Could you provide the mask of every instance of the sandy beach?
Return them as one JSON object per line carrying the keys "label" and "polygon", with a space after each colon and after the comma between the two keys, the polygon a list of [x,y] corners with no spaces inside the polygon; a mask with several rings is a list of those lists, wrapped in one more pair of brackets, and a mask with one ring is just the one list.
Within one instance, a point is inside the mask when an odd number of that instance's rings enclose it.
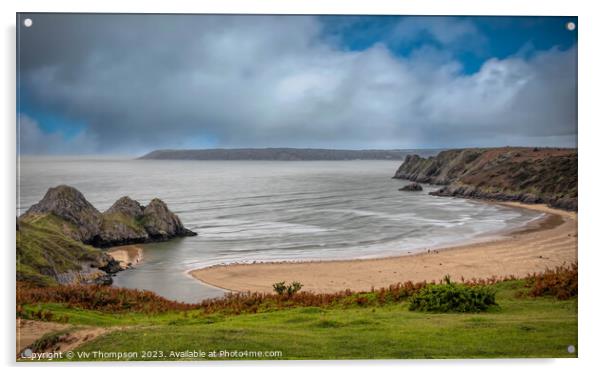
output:
{"label": "sandy beach", "polygon": [[111,248],[108,252],[116,261],[118,261],[123,268],[127,268],[135,265],[141,262],[143,257],[143,252],[142,247],[133,245],[128,245],[124,246],[120,246]]}
{"label": "sandy beach", "polygon": [[440,280],[444,275],[450,274],[453,280],[499,276],[513,275],[518,277],[562,265],[577,262],[577,213],[550,208],[544,205],[529,205],[518,203],[498,203],[518,208],[536,210],[547,214],[543,217],[497,239],[464,245],[443,248],[410,255],[364,260],[285,262],[221,265],[190,271],[192,276],[204,283],[232,291],[248,291],[271,292],[273,283],[281,281],[299,281],[304,285],[303,289],[316,292],[331,292],[349,289],[356,291],[382,287],[399,282],[408,281]]}

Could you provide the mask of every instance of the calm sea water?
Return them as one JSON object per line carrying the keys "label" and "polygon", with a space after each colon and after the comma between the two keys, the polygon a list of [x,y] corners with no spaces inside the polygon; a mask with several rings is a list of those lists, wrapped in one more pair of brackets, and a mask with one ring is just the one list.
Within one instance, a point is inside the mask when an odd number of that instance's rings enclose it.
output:
{"label": "calm sea water", "polygon": [[437,187],[427,186],[423,192],[401,192],[397,189],[408,182],[390,179],[400,163],[395,161],[335,161],[291,162],[265,161],[162,161],[107,158],[22,158],[20,164],[20,181],[18,207],[23,211],[41,199],[48,188],[61,184],[73,185],[102,212],[121,196],[127,195],[145,205],[154,197],[160,197],[181,219],[186,227],[198,232],[198,236],[161,243],[144,245],[144,261],[134,269],[119,273],[114,279],[114,285],[154,291],[169,298],[190,301],[222,295],[224,291],[200,283],[187,275],[187,270],[223,263],[286,260],[370,258],[421,251],[438,246],[468,241],[521,225],[538,217],[536,213],[461,199],[428,196]]}

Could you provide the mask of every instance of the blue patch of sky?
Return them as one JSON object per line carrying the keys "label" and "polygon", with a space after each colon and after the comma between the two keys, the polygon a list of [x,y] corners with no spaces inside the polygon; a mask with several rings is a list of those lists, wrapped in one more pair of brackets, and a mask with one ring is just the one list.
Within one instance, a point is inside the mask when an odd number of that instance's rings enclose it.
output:
{"label": "blue patch of sky", "polygon": [[74,138],[85,130],[88,126],[83,122],[74,120],[49,110],[47,110],[40,106],[33,104],[24,88],[19,91],[18,111],[21,115],[25,115],[36,121],[38,126],[41,131],[47,134],[54,133],[59,133],[64,139],[68,140]]}
{"label": "blue patch of sky", "polygon": [[[467,35],[454,43],[442,43],[428,31],[429,20],[436,21],[436,17],[419,17],[425,27],[422,31],[414,33],[410,38],[400,38],[395,32],[396,26],[405,18],[413,18],[409,16],[322,16],[321,20],[323,24],[323,37],[337,44],[339,48],[352,51],[360,51],[371,47],[378,43],[384,43],[394,55],[403,58],[410,56],[412,52],[422,47],[427,46],[448,54],[462,64],[463,74],[471,74],[478,71],[484,62],[492,58],[502,59],[518,54],[527,59],[538,51],[556,48],[564,51],[577,44],[578,17],[537,17],[533,16],[517,17],[492,16],[470,17],[446,17],[448,22],[467,22],[473,25],[477,35]],[[577,27],[573,32],[565,27],[569,21],[575,23]]]}

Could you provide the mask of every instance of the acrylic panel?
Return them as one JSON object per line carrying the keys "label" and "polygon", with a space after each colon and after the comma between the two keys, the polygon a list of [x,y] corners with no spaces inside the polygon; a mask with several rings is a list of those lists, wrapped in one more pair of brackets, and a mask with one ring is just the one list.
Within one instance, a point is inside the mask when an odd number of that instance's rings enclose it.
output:
{"label": "acrylic panel", "polygon": [[17,18],[17,146],[18,151],[16,252],[17,304],[17,361],[172,361],[572,357],[577,357],[577,17],[116,14],[18,13]]}

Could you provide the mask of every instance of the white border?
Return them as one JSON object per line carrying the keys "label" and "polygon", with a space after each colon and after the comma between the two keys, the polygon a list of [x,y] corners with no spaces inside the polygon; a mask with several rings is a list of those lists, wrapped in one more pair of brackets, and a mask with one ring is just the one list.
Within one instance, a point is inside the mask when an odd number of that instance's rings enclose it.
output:
{"label": "white border", "polygon": [[[15,167],[15,12],[122,12],[145,13],[209,13],[336,14],[413,14],[436,15],[559,15],[579,17],[579,182],[580,207],[579,218],[580,293],[579,308],[579,360],[403,361],[358,361],[242,363],[207,363],[179,364],[177,371],[200,373],[208,371],[275,373],[304,373],[308,371],[333,371],[335,366],[345,366],[349,373],[384,372],[454,373],[505,374],[519,370],[568,374],[593,371],[600,346],[601,295],[600,268],[602,264],[600,240],[594,237],[602,222],[596,215],[600,207],[599,190],[601,186],[599,155],[602,150],[600,135],[602,124],[600,113],[601,62],[599,39],[602,34],[600,14],[593,1],[569,0],[526,1],[514,0],[430,0],[414,1],[392,0],[288,0],[226,0],[210,2],[177,0],[153,3],[116,0],[93,2],[58,0],[23,0],[19,2],[2,1],[2,80],[4,84],[1,103],[4,120],[2,124],[2,212],[0,226],[3,241],[2,252],[4,303],[1,309],[4,336],[0,348],[6,370],[27,374],[53,370],[65,373],[96,373],[113,372],[125,367],[127,371],[139,371],[123,364],[98,366],[90,365],[67,366],[63,365],[42,369],[37,366],[14,366],[14,267]],[[145,370],[154,373],[164,372],[165,364],[155,363]]]}

